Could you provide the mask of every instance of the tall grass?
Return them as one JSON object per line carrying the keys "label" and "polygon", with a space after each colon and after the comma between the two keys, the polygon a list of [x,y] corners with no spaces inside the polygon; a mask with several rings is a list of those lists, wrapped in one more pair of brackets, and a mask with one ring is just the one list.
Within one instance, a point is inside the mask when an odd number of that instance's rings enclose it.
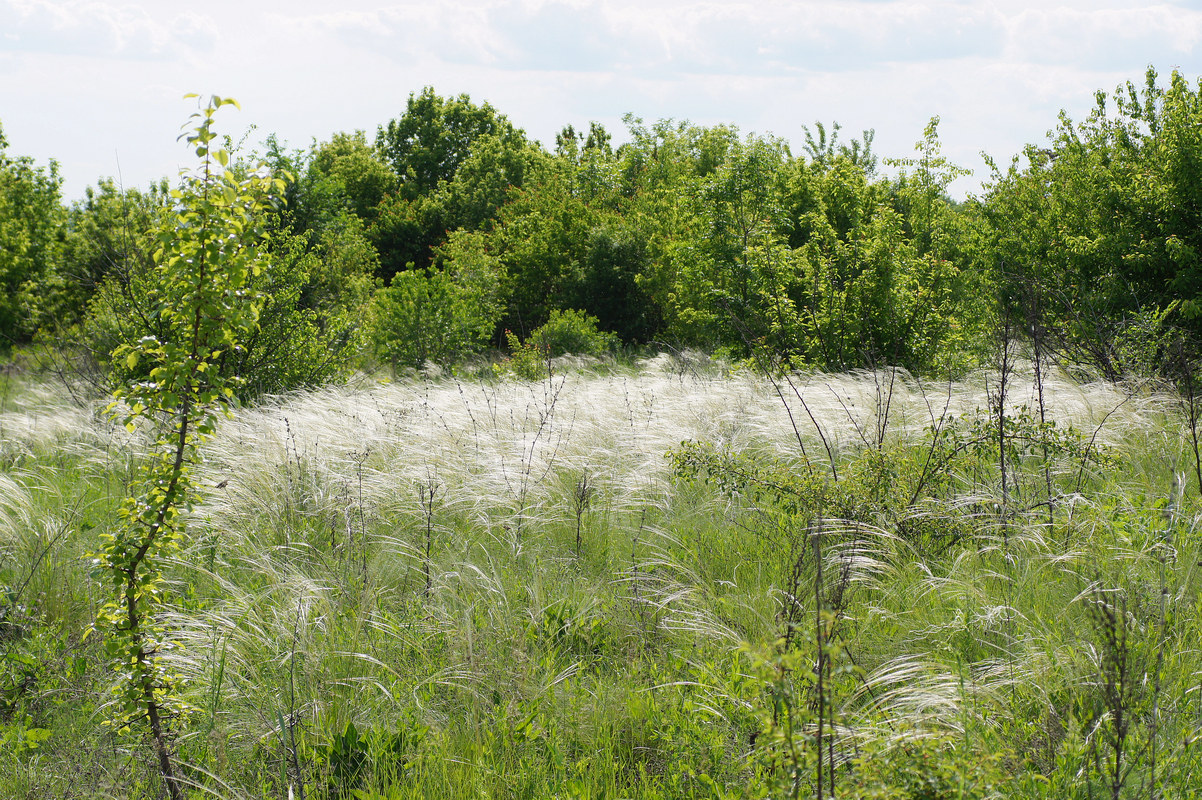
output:
{"label": "tall grass", "polygon": [[[1202,723],[1199,701],[1197,497],[1164,502],[1191,457],[1172,397],[1150,390],[1042,374],[1045,418],[1078,435],[1057,452],[1031,447],[1019,454],[1007,492],[974,425],[991,414],[986,374],[936,385],[896,371],[795,375],[777,383],[714,361],[657,357],[632,370],[576,371],[533,383],[445,378],[359,381],[270,399],[224,422],[197,471],[205,496],[193,510],[188,545],[170,571],[168,628],[179,647],[163,654],[185,678],[191,714],[174,722],[178,747],[198,795],[272,797],[669,797],[816,796],[912,797],[1063,796],[1181,797],[1200,775],[1190,746]],[[41,387],[27,386],[0,409],[0,586],[7,587],[0,679],[0,783],[14,796],[152,796],[158,791],[139,741],[98,727],[110,677],[86,629],[97,598],[85,556],[111,520],[134,451],[144,443]],[[815,476],[792,511],[775,495],[702,473],[685,480],[668,454],[692,440],[758,468]],[[1036,433],[1038,387],[1020,369],[1006,399],[1018,432]],[[784,767],[820,747],[820,774]],[[907,781],[923,771],[942,794],[921,795]],[[816,683],[805,676],[818,656],[830,676]],[[1052,483],[1059,512],[1050,525],[1044,505]],[[782,713],[797,721],[786,737]]]}

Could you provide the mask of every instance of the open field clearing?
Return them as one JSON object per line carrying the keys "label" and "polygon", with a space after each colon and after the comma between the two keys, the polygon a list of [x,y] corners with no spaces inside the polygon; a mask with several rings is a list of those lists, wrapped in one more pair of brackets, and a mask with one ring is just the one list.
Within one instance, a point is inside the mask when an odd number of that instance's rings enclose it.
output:
{"label": "open field clearing", "polygon": [[[566,368],[539,382],[443,378],[367,380],[272,398],[223,420],[194,472],[202,493],[163,584],[162,652],[184,702],[169,725],[186,780],[198,797],[877,797],[882,798],[1187,797],[1202,780],[1195,739],[1202,730],[1197,476],[1193,439],[1177,398],[1145,387],[1045,379],[1041,390],[1024,371],[934,384],[889,371],[770,379],[702,358],[658,356],[633,368]],[[104,594],[87,557],[111,528],[145,442],[54,388],[10,381],[0,394],[0,791],[9,797],[160,797],[161,781],[141,732],[108,728],[116,672],[90,627]]]}

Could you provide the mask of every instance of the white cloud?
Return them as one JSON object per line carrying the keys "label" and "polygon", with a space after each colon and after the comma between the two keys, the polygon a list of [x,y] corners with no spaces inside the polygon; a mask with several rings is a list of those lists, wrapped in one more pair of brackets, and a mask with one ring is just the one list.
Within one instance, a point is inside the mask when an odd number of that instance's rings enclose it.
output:
{"label": "white cloud", "polygon": [[[980,168],[974,153],[983,148],[1004,162],[1026,142],[1041,140],[1063,106],[1079,119],[1092,105],[1093,91],[1140,79],[1147,64],[1196,66],[1202,39],[1202,13],[1182,4],[1133,0],[785,0],[686,2],[667,0],[491,0],[380,3],[368,0],[294,0],[285,6],[216,0],[189,9],[159,0],[0,0],[0,114],[15,152],[62,159],[69,198],[112,169],[114,149],[131,184],[173,172],[180,154],[173,137],[188,110],[177,99],[188,90],[236,96],[247,110],[226,123],[234,129],[252,122],[300,147],[340,130],[373,129],[403,111],[406,96],[430,84],[444,96],[464,92],[488,101],[546,144],[564,124],[601,120],[620,138],[622,113],[629,111],[650,121],[667,116],[707,124],[722,122],[798,140],[802,123],[841,121],[847,136],[875,126],[881,154],[908,155],[929,116],[940,114],[944,144],[952,159]],[[76,119],[87,119],[91,135],[79,136],[71,128]]]}
{"label": "white cloud", "polygon": [[49,0],[8,0],[0,5],[0,28],[5,31],[5,50],[65,55],[84,55],[136,59],[171,59],[182,49],[192,50],[211,47],[216,27],[206,18],[191,12],[161,18],[152,13],[153,6],[80,0],[53,2]]}
{"label": "white cloud", "polygon": [[1055,7],[1028,10],[1007,19],[1008,39],[1007,57],[1012,60],[1033,63],[1051,63],[1070,64],[1086,68],[1106,69],[1125,66],[1133,60],[1153,60],[1194,55],[1202,38],[1202,12],[1160,5],[1155,7],[1090,10],[1078,8]]}

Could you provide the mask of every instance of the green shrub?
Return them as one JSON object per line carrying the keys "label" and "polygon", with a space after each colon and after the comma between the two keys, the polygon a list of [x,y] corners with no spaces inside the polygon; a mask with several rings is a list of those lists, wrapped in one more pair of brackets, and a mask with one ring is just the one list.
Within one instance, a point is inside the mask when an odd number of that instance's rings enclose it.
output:
{"label": "green shrub", "polygon": [[[217,365],[223,376],[240,376],[243,380],[237,391],[242,399],[318,385],[347,372],[360,348],[360,320],[371,291],[376,259],[357,219],[348,216],[315,236],[276,231],[268,235],[264,244],[272,259],[271,268],[250,279],[248,289],[264,297],[257,328],[236,349],[225,352]],[[161,341],[170,335],[151,305],[164,275],[154,265],[132,260],[127,271],[109,276],[94,295],[82,328],[81,341],[101,367],[110,385],[120,385],[138,377],[149,368],[146,364],[129,365],[110,356],[118,346],[152,336]]]}
{"label": "green shrub", "polygon": [[439,265],[428,270],[410,270],[397,273],[389,286],[378,293],[373,304],[371,336],[376,357],[383,362],[399,366],[419,367],[428,361],[440,364],[449,364],[483,348],[494,332],[503,305],[498,288],[503,282],[503,272],[498,260],[486,250],[484,239],[478,234],[456,231],[438,252]]}
{"label": "green shrub", "polygon": [[552,310],[548,322],[533,332],[527,342],[552,357],[567,354],[598,356],[610,353],[616,348],[618,340],[615,335],[597,328],[598,319],[581,311],[569,309],[564,311]]}
{"label": "green shrub", "polygon": [[839,797],[868,800],[977,800],[1001,796],[1006,782],[1002,756],[975,748],[969,749],[944,737],[916,735],[913,739],[889,748],[874,744],[865,749],[854,762],[852,771],[839,788]]}
{"label": "green shrub", "polygon": [[613,352],[618,346],[618,338],[615,334],[597,329],[597,319],[581,311],[570,310],[553,310],[547,323],[537,329],[522,343],[513,332],[505,331],[511,356],[506,365],[509,371],[524,379],[535,380],[546,377],[550,369],[550,358],[568,354],[598,357]]}

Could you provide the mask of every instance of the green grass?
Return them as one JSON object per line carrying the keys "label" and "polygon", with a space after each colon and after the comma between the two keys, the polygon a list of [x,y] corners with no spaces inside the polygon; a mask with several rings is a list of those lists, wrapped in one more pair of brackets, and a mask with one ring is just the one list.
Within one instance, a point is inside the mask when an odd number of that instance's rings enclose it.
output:
{"label": "green grass", "polygon": [[[780,394],[765,379],[695,359],[686,364],[662,357],[632,369],[579,372],[533,383],[441,379],[359,383],[274,398],[225,420],[197,470],[205,496],[193,510],[186,545],[169,571],[168,660],[185,681],[190,716],[174,721],[175,747],[201,797],[300,797],[816,797],[818,700],[824,710],[824,790],[844,797],[1186,797],[1202,776],[1192,741],[1202,729],[1197,486],[1172,487],[1193,460],[1174,399],[1143,389],[1057,380],[1048,386],[1048,414],[1080,436],[1056,438],[1029,423],[1016,434],[1052,444],[1015,448],[1004,493],[995,450],[972,420],[988,420],[987,375],[938,386],[874,374],[797,376]],[[28,381],[6,387],[0,414],[0,610],[0,794],[16,797],[157,797],[160,787],[142,733],[105,727],[113,671],[87,629],[105,590],[92,580],[87,554],[111,524],[142,443],[51,389]],[[669,456],[685,441],[709,443],[724,460],[678,475]],[[820,596],[831,642],[820,652],[814,639]],[[1020,379],[1008,417],[1036,404]],[[820,696],[813,672],[821,655],[831,665]],[[819,584],[813,547],[815,530],[824,570]]]}

